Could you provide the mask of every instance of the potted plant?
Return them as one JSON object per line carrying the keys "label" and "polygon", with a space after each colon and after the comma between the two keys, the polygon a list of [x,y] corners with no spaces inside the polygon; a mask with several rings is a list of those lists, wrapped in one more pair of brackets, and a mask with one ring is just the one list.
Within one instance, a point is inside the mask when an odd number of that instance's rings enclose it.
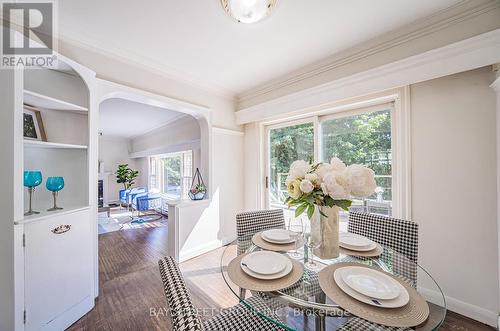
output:
{"label": "potted plant", "polygon": [[129,164],[120,164],[115,174],[117,179],[117,183],[120,183],[124,185],[124,189],[126,190],[130,188],[135,182],[135,180],[138,176],[140,171],[136,170],[132,170],[128,165]]}
{"label": "potted plant", "polygon": [[190,191],[188,192],[188,196],[193,200],[202,200],[206,196],[207,190],[206,186],[204,183],[198,168],[197,168],[194,176]]}

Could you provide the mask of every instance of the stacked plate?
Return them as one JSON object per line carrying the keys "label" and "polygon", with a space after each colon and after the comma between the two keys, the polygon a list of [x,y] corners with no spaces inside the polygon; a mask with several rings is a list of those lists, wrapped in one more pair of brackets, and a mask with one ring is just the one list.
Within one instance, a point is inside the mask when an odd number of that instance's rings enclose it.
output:
{"label": "stacked plate", "polygon": [[263,239],[268,242],[275,244],[289,244],[294,242],[295,240],[296,239],[291,236],[289,231],[285,229],[270,229],[272,230],[267,230],[262,232],[261,235],[262,239]]}
{"label": "stacked plate", "polygon": [[339,238],[339,246],[354,251],[365,252],[373,250],[377,247],[377,243],[361,235],[356,234],[347,232],[348,233],[340,233]]}
{"label": "stacked plate", "polygon": [[248,254],[241,259],[241,269],[247,274],[255,278],[266,280],[272,280],[281,278],[287,275],[292,271],[293,265],[291,260],[285,256],[276,252],[264,251],[259,251]]}
{"label": "stacked plate", "polygon": [[379,271],[364,267],[350,266],[337,269],[334,273],[334,279],[339,288],[347,294],[357,300],[370,305],[385,308],[397,308],[405,306],[409,301],[409,292],[397,280]]}

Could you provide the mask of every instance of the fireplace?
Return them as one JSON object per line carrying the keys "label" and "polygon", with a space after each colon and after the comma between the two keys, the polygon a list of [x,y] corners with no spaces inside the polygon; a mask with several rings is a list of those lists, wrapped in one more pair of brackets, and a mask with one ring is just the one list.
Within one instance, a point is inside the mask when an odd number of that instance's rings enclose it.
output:
{"label": "fireplace", "polygon": [[103,180],[98,180],[98,207],[101,208],[104,206],[104,185]]}

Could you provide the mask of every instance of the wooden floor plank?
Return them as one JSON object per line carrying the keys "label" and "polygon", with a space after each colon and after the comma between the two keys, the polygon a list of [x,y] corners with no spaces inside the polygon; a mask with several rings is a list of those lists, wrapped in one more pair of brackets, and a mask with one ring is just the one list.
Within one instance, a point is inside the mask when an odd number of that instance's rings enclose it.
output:
{"label": "wooden floor plank", "polygon": [[[105,234],[99,236],[99,273],[100,293],[94,309],[68,329],[72,331],[112,331],[172,330],[168,318],[165,314],[165,299],[157,265],[158,259],[167,254],[166,244],[167,240],[167,226],[151,228],[128,229]],[[181,263],[181,270],[192,295],[196,308],[207,308],[207,316],[202,316],[201,319],[208,319],[213,307],[215,312],[237,304],[238,300],[225,283],[220,273],[220,259],[224,249],[217,249],[200,257]],[[457,314],[449,312],[441,331],[470,331],[495,330],[490,327]],[[314,330],[314,317],[309,317],[304,320],[300,317],[293,320],[293,324],[300,330]]]}

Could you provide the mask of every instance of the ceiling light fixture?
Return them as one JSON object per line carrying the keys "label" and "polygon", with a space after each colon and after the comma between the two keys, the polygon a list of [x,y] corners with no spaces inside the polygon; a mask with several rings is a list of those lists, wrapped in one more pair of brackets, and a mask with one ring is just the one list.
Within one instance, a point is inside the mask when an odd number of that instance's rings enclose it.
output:
{"label": "ceiling light fixture", "polygon": [[268,16],[276,5],[277,0],[221,0],[221,3],[225,10],[228,14],[239,22],[244,23],[255,23],[263,19]]}

